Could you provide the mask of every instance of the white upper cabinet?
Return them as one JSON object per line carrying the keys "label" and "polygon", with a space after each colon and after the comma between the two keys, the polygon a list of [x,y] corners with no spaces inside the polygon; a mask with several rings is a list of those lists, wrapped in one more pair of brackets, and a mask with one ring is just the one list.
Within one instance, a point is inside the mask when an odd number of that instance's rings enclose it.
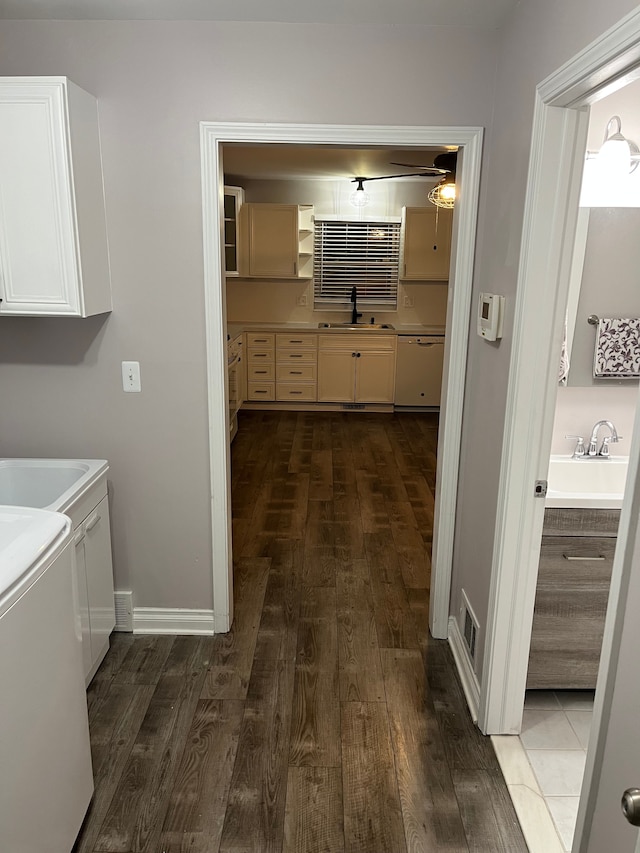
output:
{"label": "white upper cabinet", "polygon": [[97,107],[96,99],[64,77],[0,78],[0,299],[0,315],[67,316],[85,317],[110,311],[112,306]]}

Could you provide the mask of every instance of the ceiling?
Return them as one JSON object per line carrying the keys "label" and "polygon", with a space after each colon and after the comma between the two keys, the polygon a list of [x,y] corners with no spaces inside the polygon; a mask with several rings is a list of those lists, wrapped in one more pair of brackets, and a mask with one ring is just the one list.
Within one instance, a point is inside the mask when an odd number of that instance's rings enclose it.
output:
{"label": "ceiling", "polygon": [[324,180],[359,177],[371,177],[400,174],[414,170],[410,167],[392,165],[398,163],[421,165],[432,165],[434,156],[448,149],[441,147],[428,147],[408,149],[372,148],[344,148],[332,146],[314,146],[294,144],[265,144],[261,145],[227,144],[223,146],[223,165],[226,178],[261,179],[319,179]]}
{"label": "ceiling", "polygon": [[352,24],[357,25],[460,26],[490,28],[498,28],[508,13],[521,0],[347,0],[234,0],[0,0],[0,19],[89,20],[196,20]]}

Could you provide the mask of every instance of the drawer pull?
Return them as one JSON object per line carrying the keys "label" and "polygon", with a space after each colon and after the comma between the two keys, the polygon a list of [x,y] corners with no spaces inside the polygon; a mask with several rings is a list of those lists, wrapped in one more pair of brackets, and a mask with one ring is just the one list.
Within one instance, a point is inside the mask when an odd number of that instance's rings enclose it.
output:
{"label": "drawer pull", "polygon": [[289,375],[302,375],[302,371],[290,370],[289,373]]}
{"label": "drawer pull", "polygon": [[266,339],[253,339],[253,342],[256,343],[266,343],[269,341]]}
{"label": "drawer pull", "polygon": [[293,344],[302,344],[303,342],[302,340],[294,339],[290,339],[288,342],[288,343]]}
{"label": "drawer pull", "polygon": [[301,358],[303,357],[302,354],[290,354],[289,358]]}
{"label": "drawer pull", "polygon": [[293,390],[289,392],[292,395],[298,395],[302,394],[302,391],[298,390]]}
{"label": "drawer pull", "polygon": [[585,556],[569,555],[563,553],[563,558],[569,561],[603,561],[607,558],[603,555],[589,556]]}
{"label": "drawer pull", "polygon": [[254,358],[266,358],[268,354],[264,353],[255,353],[254,356]]}
{"label": "drawer pull", "polygon": [[255,371],[254,371],[256,375],[261,375],[266,374],[269,372],[265,370],[257,370]]}

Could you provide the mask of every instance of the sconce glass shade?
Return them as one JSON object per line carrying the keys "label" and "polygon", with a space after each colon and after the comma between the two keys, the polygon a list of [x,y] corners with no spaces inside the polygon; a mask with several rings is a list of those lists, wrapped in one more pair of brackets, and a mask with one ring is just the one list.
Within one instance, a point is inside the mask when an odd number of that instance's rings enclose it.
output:
{"label": "sconce glass shade", "polygon": [[456,195],[456,188],[455,184],[451,178],[447,178],[445,181],[438,184],[428,193],[428,200],[438,207],[450,209],[454,207]]}
{"label": "sconce glass shade", "polygon": [[621,132],[621,121],[619,116],[613,116],[607,124],[604,141],[596,157],[598,167],[603,179],[616,181],[625,179],[629,174],[631,167],[631,146]]}
{"label": "sconce glass shade", "polygon": [[621,118],[615,114],[607,123],[602,146],[598,151],[587,151],[582,183],[580,203],[580,207],[620,207],[639,206],[637,180],[630,179],[639,162],[638,148],[635,143],[624,136],[621,131]]}
{"label": "sconce glass shade", "polygon": [[350,194],[350,203],[355,207],[360,208],[366,206],[370,200],[369,194],[364,190],[363,181],[362,179],[356,179],[358,184],[356,189]]}

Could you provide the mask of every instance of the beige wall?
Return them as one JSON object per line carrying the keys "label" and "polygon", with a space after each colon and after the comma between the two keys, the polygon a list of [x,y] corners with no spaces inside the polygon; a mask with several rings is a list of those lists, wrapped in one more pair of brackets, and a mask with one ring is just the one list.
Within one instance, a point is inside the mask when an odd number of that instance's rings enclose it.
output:
{"label": "beige wall", "polygon": [[[335,313],[313,309],[313,283],[289,281],[251,281],[229,278],[227,284],[227,314],[229,321],[311,323],[336,320]],[[246,202],[296,204],[313,204],[317,216],[358,216],[358,212],[348,201],[354,186],[347,181],[315,180],[246,180],[238,182],[245,190]],[[364,322],[374,315],[376,322],[387,322],[399,328],[404,324],[446,325],[447,285],[439,282],[416,284],[400,282],[398,292],[398,306],[396,311],[368,311],[361,306]],[[433,184],[422,181],[380,181],[366,185],[370,196],[370,203],[363,211],[364,218],[377,216],[401,217],[403,206],[425,206],[426,193]],[[307,306],[299,306],[298,299],[303,293],[306,297]],[[339,312],[348,320],[349,311]],[[405,296],[413,304],[405,305]]]}
{"label": "beige wall", "polygon": [[[114,312],[109,317],[87,320],[44,320],[4,318],[0,321],[0,432],[3,456],[103,456],[110,459],[116,586],[133,589],[137,606],[211,608],[211,575],[199,131],[200,120],[358,124],[490,125],[495,69],[496,35],[489,30],[394,27],[180,22],[30,22],[0,21],[0,75],[66,75],[99,99],[106,199],[112,268]],[[142,394],[122,393],[120,361],[141,361]],[[352,55],[354,42],[367,47]]]}
{"label": "beige wall", "polygon": [[474,290],[500,293],[506,296],[505,336],[500,343],[492,344],[478,338],[472,327],[463,419],[463,444],[450,612],[458,618],[463,588],[481,624],[475,670],[481,675],[493,546],[519,256],[536,85],[636,6],[631,0],[613,0],[605,5],[598,0],[538,0],[518,5],[500,34],[493,123],[484,178],[478,237],[478,253]]}

